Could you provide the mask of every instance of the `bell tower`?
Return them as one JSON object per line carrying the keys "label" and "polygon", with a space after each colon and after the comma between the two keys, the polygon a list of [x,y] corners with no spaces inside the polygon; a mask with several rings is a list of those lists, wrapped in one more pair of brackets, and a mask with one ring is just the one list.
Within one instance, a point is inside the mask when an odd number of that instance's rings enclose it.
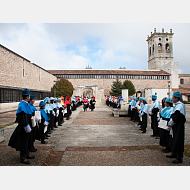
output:
{"label": "bell tower", "polygon": [[156,28],[154,28],[154,33],[151,32],[151,36],[148,35],[147,41],[148,45],[148,70],[162,70],[167,72],[171,74],[170,79],[172,88],[179,88],[179,75],[178,62],[173,62],[173,36],[172,29],[170,29],[170,33],[164,32],[164,28],[162,28],[162,32],[156,32]]}
{"label": "bell tower", "polygon": [[154,33],[151,32],[151,33],[150,37],[148,34],[147,40],[146,40],[148,44],[148,70],[161,70],[162,66],[168,63],[173,62],[173,36],[172,29],[170,29],[170,33],[164,32],[164,28],[162,28],[162,32],[161,33],[156,31],[156,28],[154,28]]}

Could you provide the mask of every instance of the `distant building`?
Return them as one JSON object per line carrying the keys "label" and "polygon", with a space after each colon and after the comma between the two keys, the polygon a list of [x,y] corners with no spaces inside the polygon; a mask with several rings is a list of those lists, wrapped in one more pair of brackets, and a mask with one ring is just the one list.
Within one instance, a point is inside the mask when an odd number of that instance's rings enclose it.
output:
{"label": "distant building", "polygon": [[[154,28],[154,33],[151,32],[151,35],[147,37],[148,49],[148,70],[127,70],[125,67],[114,70],[110,69],[92,69],[89,65],[86,69],[76,70],[49,70],[49,72],[56,76],[59,79],[63,77],[69,80],[73,85],[75,89],[74,95],[84,95],[88,94],[98,96],[99,103],[104,103],[104,96],[109,95],[113,81],[118,77],[122,82],[126,80],[131,80],[135,87],[136,91],[136,96],[142,96],[147,98],[149,103],[151,103],[151,95],[156,93],[160,102],[163,97],[167,97],[172,94],[172,89],[179,88],[178,63],[173,61],[173,36],[172,29],[170,29],[170,33],[165,33],[163,28],[161,33],[156,31]],[[96,85],[96,90],[94,89]]]}

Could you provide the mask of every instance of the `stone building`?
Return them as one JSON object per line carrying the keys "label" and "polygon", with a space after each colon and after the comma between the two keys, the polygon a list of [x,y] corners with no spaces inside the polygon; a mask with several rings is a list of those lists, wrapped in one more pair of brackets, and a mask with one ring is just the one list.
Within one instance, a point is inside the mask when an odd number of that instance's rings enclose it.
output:
{"label": "stone building", "polygon": [[[51,73],[35,64],[30,62],[29,60],[14,52],[7,48],[2,45],[0,45],[0,103],[18,102],[22,100],[22,91],[25,87],[31,90],[31,93],[35,95],[37,100],[40,100],[47,96],[50,96],[51,91],[51,87],[53,87],[54,83],[57,79],[56,77],[51,74]],[[4,107],[1,104],[0,108]]]}
{"label": "stone building", "polygon": [[[114,70],[109,69],[99,70],[87,67],[86,69],[76,70],[49,70],[49,72],[56,76],[59,80],[62,77],[68,79],[73,85],[75,89],[74,95],[86,95],[86,92],[93,95],[98,96],[99,103],[104,102],[104,97],[109,94],[113,81],[118,77],[122,82],[126,80],[130,80],[134,84],[136,91],[136,96],[142,96],[147,98],[149,103],[151,103],[151,95],[156,93],[160,102],[162,98],[171,95],[173,89],[179,88],[178,62],[173,62],[173,36],[172,29],[170,29],[170,33],[166,32],[166,34],[162,28],[162,32],[156,32],[155,28],[153,34],[151,31],[151,35],[147,37],[148,49],[148,70],[127,70],[125,67]],[[96,90],[92,89],[96,86]]]}

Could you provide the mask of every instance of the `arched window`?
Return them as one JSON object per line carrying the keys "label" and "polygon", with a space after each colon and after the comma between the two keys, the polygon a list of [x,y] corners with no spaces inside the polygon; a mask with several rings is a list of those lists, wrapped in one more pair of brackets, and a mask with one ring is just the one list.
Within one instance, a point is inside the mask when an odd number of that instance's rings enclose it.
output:
{"label": "arched window", "polygon": [[158,45],[158,53],[162,53],[162,44],[160,42]]}
{"label": "arched window", "polygon": [[180,79],[180,84],[184,84],[184,79]]}
{"label": "arched window", "polygon": [[169,53],[169,44],[167,42],[165,46],[166,50],[166,53]]}
{"label": "arched window", "polygon": [[150,46],[149,54],[151,57],[151,48]]}
{"label": "arched window", "polygon": [[153,45],[153,54],[154,52],[154,43]]}

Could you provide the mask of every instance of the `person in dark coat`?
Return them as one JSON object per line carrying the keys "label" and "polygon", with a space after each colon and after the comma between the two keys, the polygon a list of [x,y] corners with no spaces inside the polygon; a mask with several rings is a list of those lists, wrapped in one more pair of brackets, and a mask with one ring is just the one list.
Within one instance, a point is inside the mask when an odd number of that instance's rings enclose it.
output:
{"label": "person in dark coat", "polygon": [[39,110],[41,113],[41,121],[39,121],[39,126],[40,134],[41,144],[47,144],[47,142],[45,140],[46,137],[45,134],[47,131],[47,130],[49,123],[50,119],[45,112],[46,103],[43,101],[42,100],[39,104],[40,109]]}
{"label": "person in dark coat", "polygon": [[90,101],[90,106],[92,112],[95,108],[95,102],[96,102],[94,97],[93,95]]}
{"label": "person in dark coat", "polygon": [[181,93],[179,91],[175,91],[172,96],[173,103],[175,103],[175,105],[172,111],[171,115],[170,120],[168,123],[168,127],[171,127],[172,129],[173,134],[172,151],[171,149],[172,154],[170,155],[166,155],[166,157],[171,158],[177,158],[177,159],[172,161],[172,163],[178,164],[183,162],[184,143],[184,139],[185,127],[184,125],[186,121],[186,115],[185,106],[180,100],[182,97]]}
{"label": "person in dark coat", "polygon": [[[170,129],[168,126],[167,129],[160,128],[160,132],[159,130],[160,136],[160,145],[164,147],[167,147],[162,151],[166,153],[171,152],[172,137],[171,137],[170,133]],[[164,101],[164,109],[162,109],[160,116],[161,119],[167,121],[167,123],[170,119],[171,114],[173,107],[173,102],[171,98],[163,98],[162,101],[162,105]]]}
{"label": "person in dark coat", "polygon": [[28,159],[32,159],[36,157],[29,155],[29,141],[31,130],[31,119],[32,113],[30,108],[28,104],[28,102],[30,99],[30,90],[26,89],[25,88],[22,92],[22,95],[23,99],[19,104],[16,114],[16,122],[18,122],[18,125],[10,138],[8,145],[9,146],[16,149],[16,151],[20,151],[20,159],[21,163],[28,164],[30,164],[30,160],[29,162]]}
{"label": "person in dark coat", "polygon": [[[39,140],[39,134],[38,125],[36,124],[36,120],[35,121],[36,126],[35,124],[34,128],[32,125],[32,129],[29,141],[29,152],[36,152],[37,150],[35,147],[34,149],[34,145],[35,139]],[[35,108],[33,104],[35,103],[35,96],[32,94],[30,94],[30,98],[29,105],[32,112],[32,117],[36,116],[35,115],[35,111],[37,111],[37,109]]]}
{"label": "person in dark coat", "polygon": [[147,118],[149,106],[147,103],[147,98],[143,98],[143,100],[142,100],[144,105],[142,111],[140,115],[141,118],[142,116],[142,133],[146,133],[147,123]]}
{"label": "person in dark coat", "polygon": [[157,99],[157,95],[153,94],[155,95],[152,95],[152,100],[153,102],[151,106],[149,114],[151,117],[151,127],[153,130],[153,135],[150,136],[152,137],[156,137],[156,139],[157,139],[161,138],[159,136],[158,121],[157,118],[158,120],[158,115],[160,108],[160,103]]}

